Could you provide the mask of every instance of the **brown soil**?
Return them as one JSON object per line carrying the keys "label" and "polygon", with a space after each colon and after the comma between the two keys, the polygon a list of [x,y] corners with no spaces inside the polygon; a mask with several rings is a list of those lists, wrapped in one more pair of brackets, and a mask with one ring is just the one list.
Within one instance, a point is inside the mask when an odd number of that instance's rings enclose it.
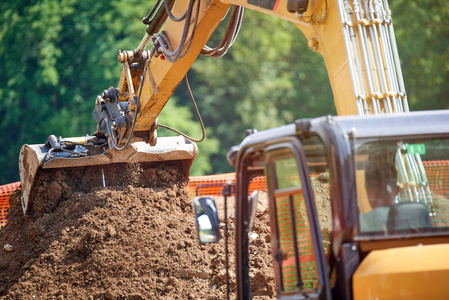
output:
{"label": "brown soil", "polygon": [[[34,196],[32,213],[24,217],[21,210],[18,190],[11,195],[11,206],[7,225],[0,233],[0,299],[226,299],[224,242],[222,238],[219,244],[199,245],[194,227],[191,199],[185,189],[188,178],[174,167],[142,168],[136,166],[127,169],[125,179],[106,182],[106,187],[99,187],[99,173],[81,169],[51,172],[40,174]],[[259,207],[254,231],[258,234],[250,243],[251,264],[256,269],[251,275],[254,280],[253,295],[261,299],[271,299],[275,293],[273,276],[268,209],[263,203]],[[229,221],[231,299],[235,299],[234,240],[234,217],[230,212]],[[105,170],[106,178],[113,177],[113,170]],[[218,208],[222,209],[222,198],[217,198]],[[233,198],[229,202],[233,207]]]}

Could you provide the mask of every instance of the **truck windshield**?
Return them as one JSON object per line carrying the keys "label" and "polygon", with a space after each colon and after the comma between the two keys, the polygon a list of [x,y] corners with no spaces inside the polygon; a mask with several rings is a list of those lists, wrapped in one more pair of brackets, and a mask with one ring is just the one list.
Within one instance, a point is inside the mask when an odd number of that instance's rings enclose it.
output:
{"label": "truck windshield", "polygon": [[449,139],[435,138],[431,139],[410,139],[365,141],[360,143],[356,150],[356,173],[359,215],[359,232],[363,235],[386,235],[405,234],[436,233],[449,230]]}

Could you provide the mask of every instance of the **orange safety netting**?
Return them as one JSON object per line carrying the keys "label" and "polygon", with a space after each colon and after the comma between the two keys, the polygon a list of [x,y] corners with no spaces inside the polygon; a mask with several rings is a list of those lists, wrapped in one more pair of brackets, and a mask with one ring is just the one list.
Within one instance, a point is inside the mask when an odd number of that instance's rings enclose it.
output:
{"label": "orange safety netting", "polygon": [[[214,196],[218,196],[222,195],[222,190],[226,184],[228,182],[233,185],[235,184],[235,180],[236,176],[235,173],[228,173],[224,174],[203,176],[191,176],[187,189],[191,197],[198,196],[207,195]],[[251,194],[255,190],[266,190],[266,182],[264,176],[259,176],[252,179],[249,185],[248,194]],[[234,194],[234,190],[232,193]]]}
{"label": "orange safety netting", "polygon": [[423,161],[423,164],[426,171],[427,179],[430,188],[433,193],[438,194],[445,196],[449,195],[449,160],[434,160],[432,161]]}
{"label": "orange safety netting", "polygon": [[7,218],[7,211],[9,207],[9,195],[16,189],[20,187],[20,182],[14,182],[16,183],[12,183],[0,186],[0,226],[4,226],[5,225],[7,221],[6,216]]}
{"label": "orange safety netting", "polygon": [[212,175],[204,176],[191,176],[189,179],[189,183],[187,187],[187,190],[190,196],[194,197],[195,196],[207,195],[216,196],[220,196],[223,188],[226,184],[228,182],[235,185],[235,177],[236,179],[235,173],[227,173],[225,174]]}

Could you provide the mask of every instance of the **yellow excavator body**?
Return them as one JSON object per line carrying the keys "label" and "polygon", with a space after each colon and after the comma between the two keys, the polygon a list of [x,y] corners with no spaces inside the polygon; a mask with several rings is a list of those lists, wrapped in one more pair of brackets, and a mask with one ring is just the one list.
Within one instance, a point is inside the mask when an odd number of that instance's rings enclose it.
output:
{"label": "yellow excavator body", "polygon": [[447,299],[449,292],[449,286],[446,281],[449,275],[449,244],[442,244],[440,245],[421,245],[380,250],[371,251],[356,270],[353,276],[353,292],[354,300],[385,299]]}

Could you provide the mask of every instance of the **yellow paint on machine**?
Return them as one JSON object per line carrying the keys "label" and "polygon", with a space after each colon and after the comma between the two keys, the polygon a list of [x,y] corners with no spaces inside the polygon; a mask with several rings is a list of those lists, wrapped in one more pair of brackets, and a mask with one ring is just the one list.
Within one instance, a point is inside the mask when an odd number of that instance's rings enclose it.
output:
{"label": "yellow paint on machine", "polygon": [[431,299],[435,300],[440,299],[449,299],[449,244],[442,244],[438,245],[415,246],[371,251],[362,262],[354,274],[353,279],[353,286],[354,300],[373,299]]}

